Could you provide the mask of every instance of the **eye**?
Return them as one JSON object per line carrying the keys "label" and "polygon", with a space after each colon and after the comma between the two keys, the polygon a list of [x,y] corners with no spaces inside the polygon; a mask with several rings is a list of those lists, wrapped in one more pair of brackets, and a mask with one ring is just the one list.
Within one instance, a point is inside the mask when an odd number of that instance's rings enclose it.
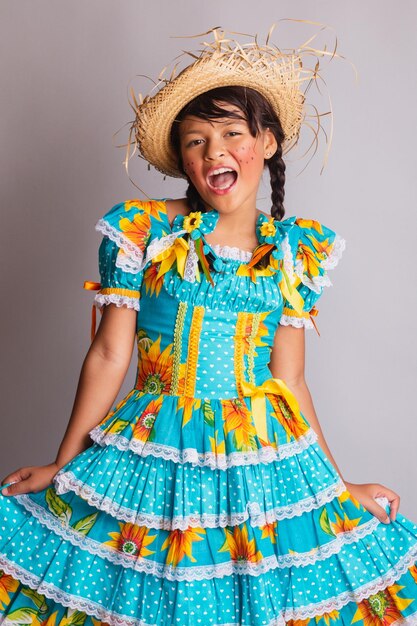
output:
{"label": "eye", "polygon": [[190,147],[197,144],[196,143],[196,142],[201,141],[203,140],[199,139],[195,139],[197,140],[193,140],[188,143],[186,147]]}
{"label": "eye", "polygon": [[230,134],[235,135],[239,135],[242,134],[236,131],[228,131],[230,132],[226,134]]}

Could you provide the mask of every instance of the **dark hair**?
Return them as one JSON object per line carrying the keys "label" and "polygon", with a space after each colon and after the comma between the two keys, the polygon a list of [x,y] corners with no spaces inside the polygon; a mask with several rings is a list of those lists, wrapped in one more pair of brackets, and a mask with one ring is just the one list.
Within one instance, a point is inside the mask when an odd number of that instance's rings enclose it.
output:
{"label": "dark hair", "polygon": [[[240,86],[226,86],[212,89],[198,96],[192,100],[179,112],[171,128],[171,143],[178,158],[178,166],[185,175],[181,156],[179,130],[180,122],[189,114],[206,120],[227,117],[243,119],[240,113],[221,108],[216,102],[224,101],[236,106],[244,113],[243,118],[247,121],[252,136],[256,137],[260,131],[269,127],[276,139],[278,146],[276,152],[267,162],[270,173],[270,178],[272,190],[271,197],[272,201],[271,214],[276,220],[281,220],[285,213],[284,205],[285,165],[282,155],[282,144],[285,137],[280,121],[269,102],[257,91],[251,88]],[[204,206],[198,192],[187,175],[189,185],[186,194],[189,206],[192,211],[204,211]]]}

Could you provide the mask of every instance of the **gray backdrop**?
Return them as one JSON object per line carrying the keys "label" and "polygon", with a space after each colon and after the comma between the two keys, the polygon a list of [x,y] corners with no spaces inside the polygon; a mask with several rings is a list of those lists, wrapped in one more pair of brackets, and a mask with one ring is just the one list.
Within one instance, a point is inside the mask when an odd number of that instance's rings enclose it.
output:
{"label": "gray backdrop", "polygon": [[[415,264],[416,260],[416,71],[416,3],[377,1],[271,0],[242,4],[241,0],[182,1],[100,0],[5,0],[0,5],[1,113],[1,284],[2,377],[0,478],[22,465],[49,463],[55,458],[71,409],[82,361],[89,346],[90,311],[94,293],[83,290],[83,280],[99,280],[96,255],[101,236],[94,229],[95,221],[117,201],[144,196],[130,183],[123,167],[124,150],[114,146],[126,142],[126,131],[112,140],[113,133],[133,118],[127,99],[128,82],[140,73],[156,78],[162,68],[183,50],[197,46],[198,39],[171,39],[170,35],[194,35],[215,26],[265,37],[272,23],[286,17],[317,21],[335,27],[341,52],[357,66],[359,82],[349,64],[340,60],[324,66],[334,111],[334,136],[327,167],[320,177],[324,147],[300,176],[301,164],[289,164],[286,191],[286,214],[320,220],[346,238],[347,247],[339,266],[329,274],[334,285],[322,295],[317,322],[322,336],[307,330],[307,379],[325,436],[347,481],[384,483],[402,495],[400,511],[417,522],[416,471],[415,458],[417,426],[415,396],[417,365]],[[152,197],[182,197],[186,182],[164,177],[135,157],[130,163],[132,178]],[[278,45],[299,45],[309,31],[286,22],[276,27],[272,40]],[[269,211],[270,185],[266,179],[259,193],[259,209]],[[136,363],[134,358],[119,397],[132,387]],[[142,90],[151,83],[139,83]]]}

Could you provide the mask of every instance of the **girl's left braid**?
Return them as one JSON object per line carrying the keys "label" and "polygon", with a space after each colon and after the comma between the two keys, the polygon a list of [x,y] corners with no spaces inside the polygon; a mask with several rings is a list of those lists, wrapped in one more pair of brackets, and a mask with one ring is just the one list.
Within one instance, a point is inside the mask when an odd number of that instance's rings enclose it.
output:
{"label": "girl's left braid", "polygon": [[285,195],[285,174],[286,166],[282,156],[282,145],[278,144],[276,152],[268,161],[268,165],[270,173],[270,178],[272,191],[271,196],[272,201],[271,214],[274,218],[274,219],[281,220],[285,213],[285,209],[283,204]]}

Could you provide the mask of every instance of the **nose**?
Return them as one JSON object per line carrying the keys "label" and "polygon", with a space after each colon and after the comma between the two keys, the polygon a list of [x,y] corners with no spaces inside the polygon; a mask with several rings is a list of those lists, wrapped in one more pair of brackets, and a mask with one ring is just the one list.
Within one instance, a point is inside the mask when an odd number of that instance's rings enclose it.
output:
{"label": "nose", "polygon": [[212,141],[207,141],[205,150],[204,159],[209,161],[216,160],[220,157],[224,156],[225,152],[224,146],[220,142],[215,140],[210,140]]}

